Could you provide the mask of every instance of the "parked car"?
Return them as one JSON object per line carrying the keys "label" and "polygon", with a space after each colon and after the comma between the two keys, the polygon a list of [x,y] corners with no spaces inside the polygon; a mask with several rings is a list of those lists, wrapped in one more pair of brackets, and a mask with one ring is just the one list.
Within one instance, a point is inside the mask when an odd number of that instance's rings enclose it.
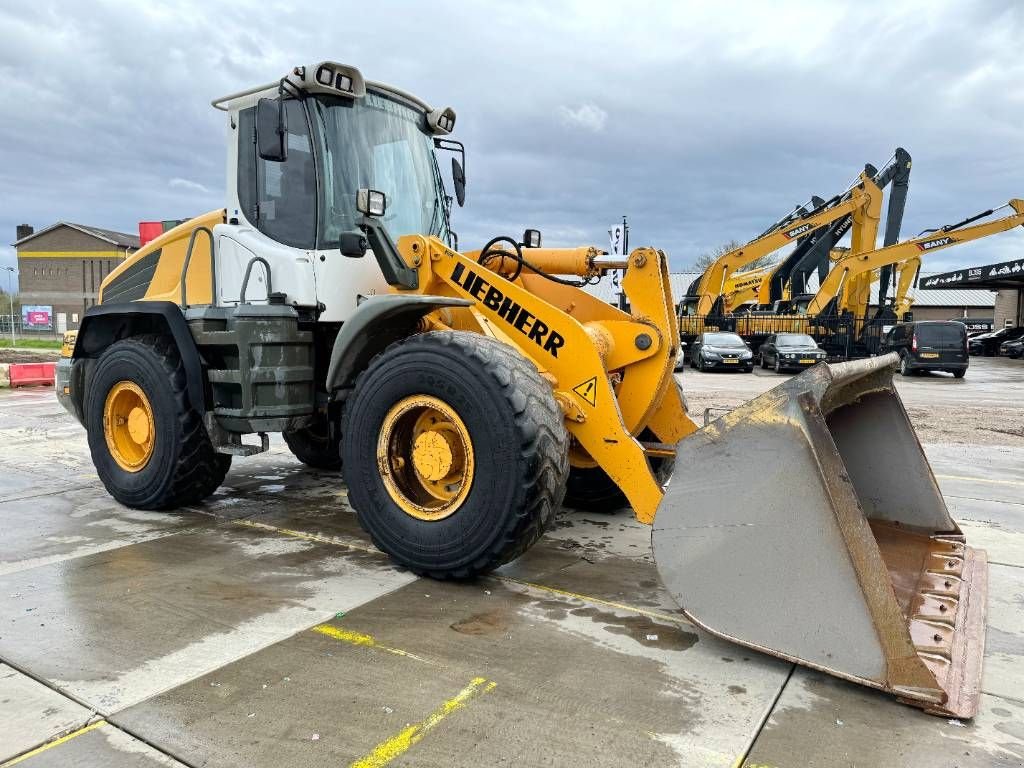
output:
{"label": "parked car", "polygon": [[760,364],[762,368],[773,367],[776,372],[781,372],[786,370],[807,368],[819,362],[827,359],[827,354],[810,335],[799,333],[778,333],[769,335],[761,345],[759,349]]}
{"label": "parked car", "polygon": [[969,363],[966,329],[963,323],[952,321],[921,321],[897,323],[883,338],[880,353],[896,352],[900,357],[899,370],[904,377],[922,371],[944,371],[952,373],[956,378],[962,378],[966,373]]}
{"label": "parked car", "polygon": [[1024,356],[1024,337],[1015,340],[1005,341],[1000,345],[999,352],[1000,356],[1005,356],[1014,359],[1018,359]]}
{"label": "parked car", "polygon": [[679,347],[677,357],[674,364],[673,372],[680,372],[684,370],[686,357],[685,358],[686,349],[686,345],[682,342]]}
{"label": "parked car", "polygon": [[1003,342],[1015,340],[1024,337],[1024,326],[1002,328],[995,331],[972,338],[969,343],[969,351],[971,355],[992,356],[998,354],[1000,346]]}
{"label": "parked car", "polygon": [[690,348],[690,365],[698,370],[725,369],[742,370],[748,373],[753,371],[753,353],[749,346],[737,334],[729,332],[704,332],[697,337]]}

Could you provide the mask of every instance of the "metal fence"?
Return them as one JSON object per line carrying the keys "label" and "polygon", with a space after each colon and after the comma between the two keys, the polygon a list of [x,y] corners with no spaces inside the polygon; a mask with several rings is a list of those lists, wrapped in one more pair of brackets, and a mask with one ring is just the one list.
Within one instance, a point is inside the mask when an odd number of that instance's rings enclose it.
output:
{"label": "metal fence", "polygon": [[[16,339],[36,339],[59,340],[62,336],[62,332],[57,329],[56,321],[52,323],[50,328],[28,325],[23,322],[22,318],[14,316],[14,335]],[[0,314],[0,339],[10,340],[11,336],[12,317],[8,314]]]}
{"label": "metal fence", "polygon": [[768,335],[778,333],[802,333],[810,335],[834,357],[839,358],[861,357],[874,354],[878,351],[883,330],[887,325],[895,324],[896,320],[882,322],[878,318],[848,316],[824,318],[820,317],[814,318],[804,315],[750,315],[743,314],[731,316],[685,316],[680,318],[679,326],[682,340],[688,342],[705,331],[729,331],[737,333],[755,348],[762,343]]}

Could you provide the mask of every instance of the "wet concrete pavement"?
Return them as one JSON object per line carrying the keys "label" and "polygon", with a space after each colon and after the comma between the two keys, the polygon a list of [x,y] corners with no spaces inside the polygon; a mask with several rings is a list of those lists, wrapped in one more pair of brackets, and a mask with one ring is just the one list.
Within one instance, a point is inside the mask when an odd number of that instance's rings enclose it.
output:
{"label": "wet concrete pavement", "polygon": [[[649,550],[649,533],[627,514],[604,516],[567,511],[539,545],[492,577],[470,584],[440,584],[399,572],[372,548],[354,520],[337,476],[302,468],[276,440],[270,453],[236,462],[224,487],[204,505],[172,514],[136,513],[109,500],[92,471],[83,434],[44,390],[0,392],[0,765],[182,766],[435,765],[933,766],[1021,765],[1024,758],[1024,486],[1024,445],[925,444],[948,504],[974,544],[987,547],[991,563],[987,652],[981,714],[970,724],[932,717],[871,691],[719,641],[688,624],[659,584]],[[737,395],[762,376],[686,376],[687,389],[707,397],[734,381]],[[1019,397],[1019,382],[999,383],[997,373],[976,376],[993,400]]]}

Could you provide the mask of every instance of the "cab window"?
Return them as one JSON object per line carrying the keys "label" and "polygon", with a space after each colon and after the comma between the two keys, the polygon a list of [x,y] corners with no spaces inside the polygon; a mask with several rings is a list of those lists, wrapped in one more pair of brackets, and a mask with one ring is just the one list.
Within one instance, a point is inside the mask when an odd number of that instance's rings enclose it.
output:
{"label": "cab window", "polygon": [[255,132],[255,107],[239,112],[238,196],[240,205],[247,219],[255,224],[258,229],[269,237],[288,246],[311,249],[315,247],[316,225],[316,174],[308,121],[302,103],[292,99],[285,102],[285,115],[288,127],[287,142],[287,159],[282,162],[271,162],[259,158],[256,151]]}

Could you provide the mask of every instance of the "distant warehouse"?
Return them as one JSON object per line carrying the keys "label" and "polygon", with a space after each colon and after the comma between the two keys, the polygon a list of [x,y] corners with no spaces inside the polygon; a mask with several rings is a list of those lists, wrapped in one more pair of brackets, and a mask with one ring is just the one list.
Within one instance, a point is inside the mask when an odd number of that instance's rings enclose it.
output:
{"label": "distant warehouse", "polygon": [[17,226],[17,240],[13,245],[17,249],[20,295],[25,313],[25,330],[44,330],[46,322],[55,331],[77,328],[84,312],[97,301],[99,288],[104,278],[128,256],[140,247],[140,238],[136,235],[67,222],[59,222],[37,232],[27,225]]}
{"label": "distant warehouse", "polygon": [[[972,330],[991,329],[997,296],[988,290],[963,288],[940,290],[925,290],[910,288],[910,294],[915,298],[911,309],[915,320],[962,320]],[[693,281],[700,277],[698,272],[675,272],[670,274],[671,287],[675,302],[679,302]],[[584,289],[613,305],[617,303],[619,288],[607,279]],[[872,287],[869,315],[877,309],[878,287],[877,281]],[[922,273],[919,277],[919,285],[924,285],[931,273]],[[812,280],[809,290],[817,290],[816,280]]]}

